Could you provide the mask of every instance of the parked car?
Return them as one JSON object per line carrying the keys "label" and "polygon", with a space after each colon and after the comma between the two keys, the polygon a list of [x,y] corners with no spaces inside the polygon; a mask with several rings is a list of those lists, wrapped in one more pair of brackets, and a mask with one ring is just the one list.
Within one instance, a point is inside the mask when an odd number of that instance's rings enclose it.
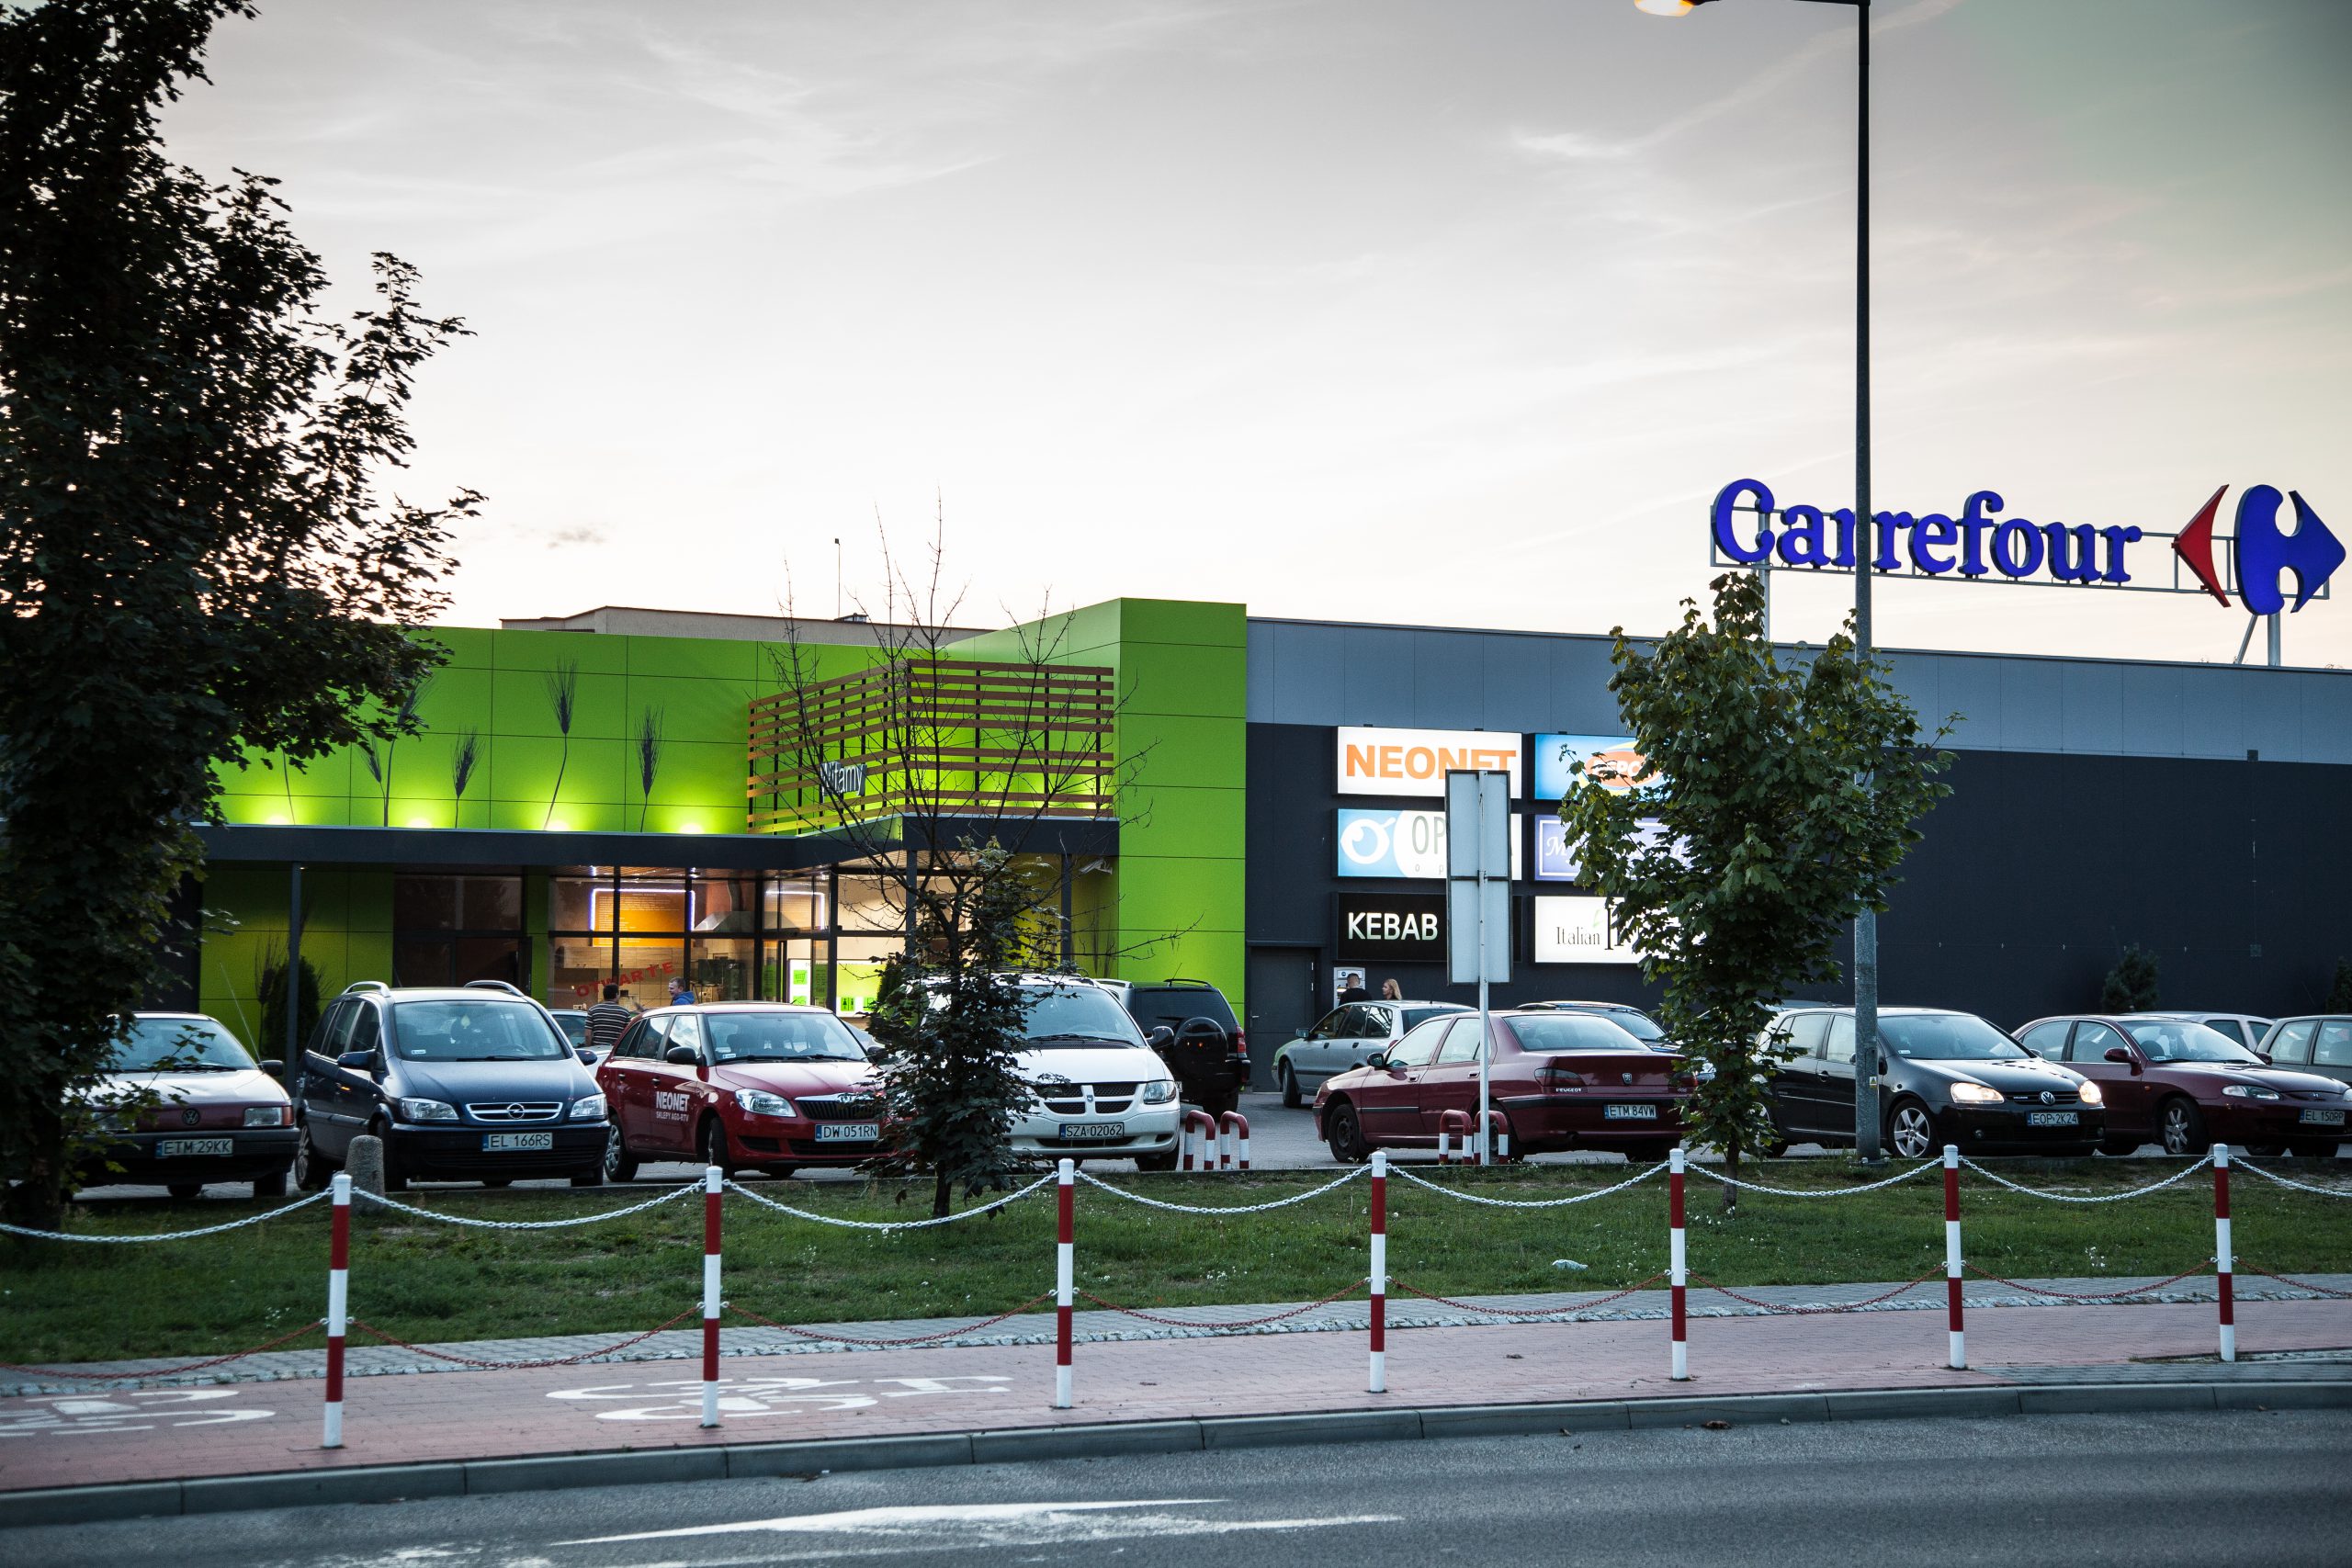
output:
{"label": "parked car", "polygon": [[[1950,1143],[1970,1153],[2090,1154],[2107,1136],[2102,1090],[2081,1074],[2038,1058],[1986,1021],[1971,1014],[1930,1009],[1890,1008],[1880,1011],[1882,1134],[1887,1146],[1906,1159],[1925,1158]],[[1770,1117],[1782,1141],[1837,1145],[1855,1142],[1854,1021],[1850,1007],[1783,1011],[1766,1030],[1767,1038],[1786,1030],[1796,1057],[1774,1065],[1766,1087]]]}
{"label": "parked car", "polygon": [[549,1014],[574,1049],[591,1050],[588,1035],[588,1019],[585,1010],[549,1008]]}
{"label": "parked car", "polygon": [[135,1014],[90,1097],[110,1142],[79,1173],[85,1186],[119,1181],[164,1185],[175,1200],[194,1199],[209,1182],[250,1181],[255,1197],[283,1196],[297,1139],[290,1099],[279,1082],[283,1066],[276,1060],[258,1063],[222,1024],[198,1013],[145,1012]]}
{"label": "parked car", "polygon": [[854,1032],[827,1008],[782,1003],[715,1003],[655,1010],[632,1021],[594,1075],[606,1100],[612,1129],[603,1166],[608,1179],[626,1181],[648,1160],[689,1159],[729,1173],[752,1167],[781,1179],[800,1167],[848,1166],[872,1156],[882,1133],[883,1105],[865,1050]]}
{"label": "parked car", "polygon": [[1296,1108],[1305,1104],[1306,1092],[1331,1077],[1361,1066],[1430,1018],[1456,1015],[1470,1010],[1460,1004],[1413,1000],[1382,1000],[1346,1004],[1334,1009],[1300,1035],[1276,1050],[1272,1067],[1285,1107]]}
{"label": "parked car", "polygon": [[2201,1155],[2217,1138],[2258,1153],[2333,1154],[2344,1134],[2352,1085],[2269,1066],[2247,1048],[2202,1022],[2171,1014],[2075,1015],[2035,1021],[2018,1031],[2018,1043],[2048,1061],[2060,1062],[2100,1085],[2107,1113],[2106,1153],[2123,1156],[2152,1140],[2175,1156]]}
{"label": "parked car", "polygon": [[1182,1085],[1184,1099],[1216,1116],[1237,1108],[1239,1093],[1250,1086],[1250,1067],[1246,1033],[1223,993],[1212,984],[1194,979],[1171,978],[1160,981],[1133,983],[1122,1001],[1125,1010]]}
{"label": "parked car", "polygon": [[577,1187],[602,1183],[608,1131],[605,1097],[546,1009],[503,981],[478,981],[462,987],[395,988],[362,980],[336,998],[319,1022],[305,1051],[299,1089],[295,1177],[306,1190],[317,1190],[347,1157],[352,1138],[366,1133],[383,1140],[386,1186],[397,1191],[413,1179],[478,1179],[500,1187],[519,1179],[565,1176]]}
{"label": "parked car", "polygon": [[[1514,1156],[1571,1148],[1615,1149],[1637,1163],[1661,1159],[1679,1141],[1682,1109],[1692,1082],[1680,1057],[1651,1050],[1615,1022],[1577,1012],[1544,1009],[1494,1011],[1488,1103],[1504,1113]],[[1480,1024],[1476,1014],[1448,1013],[1427,1020],[1366,1065],[1326,1080],[1314,1101],[1317,1132],[1339,1161],[1360,1162],[1374,1147],[1434,1147],[1445,1111],[1477,1112]]]}
{"label": "parked car", "polygon": [[2276,1066],[2352,1084],[2352,1014],[2294,1016],[2278,1021],[2255,1049]]}
{"label": "parked car", "polygon": [[2274,1022],[2272,1019],[2253,1015],[2164,1009],[2165,1016],[2183,1019],[2205,1024],[2230,1040],[2258,1053],[2260,1044]]}

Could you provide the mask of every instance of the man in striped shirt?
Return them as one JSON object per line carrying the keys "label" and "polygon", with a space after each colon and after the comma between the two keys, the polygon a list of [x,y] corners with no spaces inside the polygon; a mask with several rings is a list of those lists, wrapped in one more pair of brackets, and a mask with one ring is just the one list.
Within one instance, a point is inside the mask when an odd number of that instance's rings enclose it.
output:
{"label": "man in striped shirt", "polygon": [[603,987],[601,1001],[586,1010],[586,1040],[588,1047],[597,1053],[600,1059],[608,1055],[635,1016],[618,1000],[619,989],[617,984],[608,983]]}

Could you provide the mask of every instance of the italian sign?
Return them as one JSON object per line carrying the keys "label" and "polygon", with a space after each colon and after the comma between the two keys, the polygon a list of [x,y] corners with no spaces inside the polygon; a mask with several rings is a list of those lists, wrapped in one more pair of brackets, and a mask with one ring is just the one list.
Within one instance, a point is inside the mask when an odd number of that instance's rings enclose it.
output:
{"label": "italian sign", "polygon": [[1341,795],[1442,797],[1448,771],[1501,771],[1510,774],[1511,796],[1521,796],[1521,734],[1476,730],[1401,729],[1363,727],[1337,730],[1337,793]]}

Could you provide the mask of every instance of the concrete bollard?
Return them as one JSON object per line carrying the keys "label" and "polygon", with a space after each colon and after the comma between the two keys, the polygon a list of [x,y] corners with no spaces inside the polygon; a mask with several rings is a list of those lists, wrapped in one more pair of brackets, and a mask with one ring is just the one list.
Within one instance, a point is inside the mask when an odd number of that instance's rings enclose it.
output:
{"label": "concrete bollard", "polygon": [[[384,1145],[379,1137],[363,1134],[352,1138],[344,1168],[355,1190],[379,1197],[385,1195]],[[380,1221],[390,1213],[379,1204],[365,1203],[356,1206],[358,1217],[364,1224]]]}

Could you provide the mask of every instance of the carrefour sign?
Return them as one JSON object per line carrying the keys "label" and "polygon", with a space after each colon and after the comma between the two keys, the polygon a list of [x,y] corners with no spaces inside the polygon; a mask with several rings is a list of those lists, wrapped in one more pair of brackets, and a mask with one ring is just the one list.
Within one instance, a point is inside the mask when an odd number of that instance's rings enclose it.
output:
{"label": "carrefour sign", "polygon": [[1507,771],[1513,798],[1521,796],[1521,734],[1501,732],[1363,728],[1337,730],[1337,793],[1343,795],[1442,797],[1446,773],[1453,771]]}

